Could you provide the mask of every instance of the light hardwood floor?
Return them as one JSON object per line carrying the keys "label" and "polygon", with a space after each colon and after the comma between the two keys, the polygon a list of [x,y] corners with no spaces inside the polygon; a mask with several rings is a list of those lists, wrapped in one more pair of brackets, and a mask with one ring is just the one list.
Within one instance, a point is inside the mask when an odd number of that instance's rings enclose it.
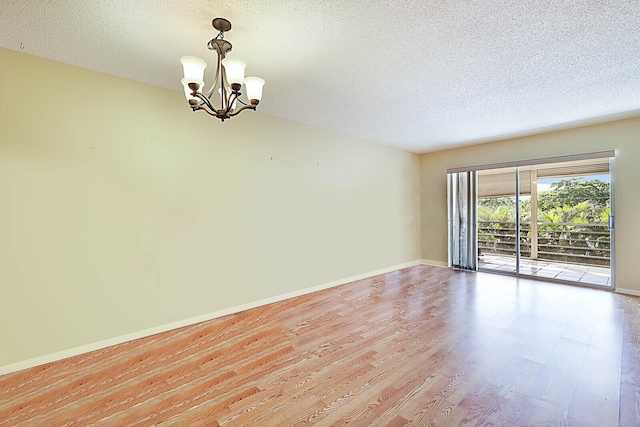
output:
{"label": "light hardwood floor", "polygon": [[46,365],[0,377],[0,426],[148,426],[152,425],[219,426],[287,426],[304,425],[405,426],[640,426],[640,299],[603,291],[481,273],[455,272],[445,268],[418,266],[409,268]]}

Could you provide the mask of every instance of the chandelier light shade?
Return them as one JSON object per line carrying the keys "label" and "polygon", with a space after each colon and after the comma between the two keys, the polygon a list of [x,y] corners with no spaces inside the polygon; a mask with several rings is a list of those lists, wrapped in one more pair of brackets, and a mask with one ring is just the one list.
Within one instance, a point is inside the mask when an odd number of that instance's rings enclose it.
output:
{"label": "chandelier light shade", "polygon": [[262,78],[258,77],[247,77],[244,81],[248,98],[252,100],[260,101],[262,96],[263,88],[265,82]]}
{"label": "chandelier light shade", "polygon": [[234,85],[238,85],[241,87],[244,82],[244,76],[246,65],[242,60],[234,58],[225,58],[222,62],[228,82],[231,87],[234,87]]}
{"label": "chandelier light shade", "polygon": [[[232,50],[232,45],[224,39],[224,33],[231,29],[231,23],[223,18],[215,18],[212,22],[213,27],[219,31],[218,35],[207,44],[209,50],[215,50],[217,55],[217,62],[214,80],[207,92],[204,91],[204,74],[207,64],[204,60],[193,56],[183,56],[180,60],[183,66],[184,76],[181,82],[184,88],[186,100],[193,111],[202,110],[223,121],[232,117],[247,109],[255,110],[262,97],[262,92],[265,81],[258,77],[245,77],[246,62],[238,58],[225,56]],[[241,98],[243,84],[246,89],[246,101]]]}
{"label": "chandelier light shade", "polygon": [[206,62],[199,58],[192,56],[185,56],[180,59],[183,66],[184,72],[184,79],[187,83],[198,83],[203,81],[204,75],[204,71],[207,65]]}

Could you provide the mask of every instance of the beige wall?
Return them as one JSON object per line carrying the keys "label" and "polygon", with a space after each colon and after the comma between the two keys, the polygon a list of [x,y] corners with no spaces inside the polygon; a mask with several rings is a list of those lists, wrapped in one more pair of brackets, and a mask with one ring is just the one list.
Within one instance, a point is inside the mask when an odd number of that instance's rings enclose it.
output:
{"label": "beige wall", "polygon": [[[419,259],[420,255],[419,156],[254,112],[246,112],[225,123],[188,109],[183,94],[0,49],[0,341],[0,366],[223,309]],[[265,104],[270,93],[265,87]]]}
{"label": "beige wall", "polygon": [[640,256],[640,228],[638,224],[640,208],[640,118],[636,118],[521,138],[425,154],[421,155],[421,188],[422,254],[423,258],[439,262],[447,262],[447,238],[446,169],[451,168],[537,158],[612,150],[616,150],[615,173],[616,202],[615,207],[617,231],[616,235],[617,287],[631,290],[640,291],[640,270],[637,265],[637,260]]}

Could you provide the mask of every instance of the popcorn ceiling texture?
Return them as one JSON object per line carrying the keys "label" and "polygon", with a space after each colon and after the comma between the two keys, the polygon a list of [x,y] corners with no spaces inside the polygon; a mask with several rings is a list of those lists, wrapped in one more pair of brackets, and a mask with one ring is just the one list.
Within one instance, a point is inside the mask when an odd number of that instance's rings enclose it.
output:
{"label": "popcorn ceiling texture", "polygon": [[[232,53],[247,60],[247,75],[259,75],[268,81],[259,111],[416,152],[423,152],[612,119],[640,115],[640,3],[636,0],[571,0],[561,1],[519,0],[418,0],[390,1],[339,0],[221,1],[71,0],[52,2],[0,0],[0,43],[3,47],[181,92],[181,55],[197,55],[213,66],[215,58],[205,45],[216,34],[210,19],[220,16],[230,19],[234,28],[225,37],[235,46]],[[205,82],[212,79],[210,72],[205,74]]]}

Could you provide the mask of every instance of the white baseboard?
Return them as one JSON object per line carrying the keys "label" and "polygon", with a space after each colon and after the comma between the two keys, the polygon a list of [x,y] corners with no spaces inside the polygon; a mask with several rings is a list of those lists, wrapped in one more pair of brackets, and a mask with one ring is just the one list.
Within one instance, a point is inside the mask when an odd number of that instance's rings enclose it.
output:
{"label": "white baseboard", "polygon": [[425,260],[418,260],[401,264],[350,277],[264,299],[217,311],[171,323],[88,344],[26,360],[6,365],[0,367],[0,375],[4,375],[33,367],[86,353],[119,344],[203,322],[254,308],[323,290],[360,280],[417,265],[426,264],[435,265]]}
{"label": "white baseboard", "polygon": [[615,291],[617,293],[634,296],[640,296],[640,291],[638,290],[629,289],[621,288],[616,288]]}
{"label": "white baseboard", "polygon": [[421,264],[434,266],[445,267],[449,267],[447,262],[432,260],[425,259],[421,259],[420,262]]}

